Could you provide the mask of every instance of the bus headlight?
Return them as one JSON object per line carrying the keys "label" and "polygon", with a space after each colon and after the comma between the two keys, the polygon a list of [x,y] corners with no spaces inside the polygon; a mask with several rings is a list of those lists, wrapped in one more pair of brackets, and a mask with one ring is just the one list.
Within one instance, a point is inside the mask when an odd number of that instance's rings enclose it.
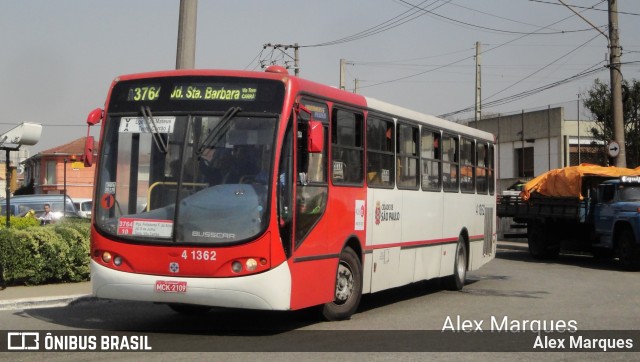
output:
{"label": "bus headlight", "polygon": [[114,265],[119,266],[122,264],[122,257],[119,256],[115,256],[113,259],[113,261]]}
{"label": "bus headlight", "polygon": [[256,260],[252,258],[248,258],[245,264],[247,270],[250,271],[254,271],[257,267],[258,264]]}

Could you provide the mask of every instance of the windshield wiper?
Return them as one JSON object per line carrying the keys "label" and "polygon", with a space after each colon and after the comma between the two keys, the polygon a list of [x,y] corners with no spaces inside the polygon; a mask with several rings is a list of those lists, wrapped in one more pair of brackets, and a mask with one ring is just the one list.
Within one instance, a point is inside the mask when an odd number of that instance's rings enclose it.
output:
{"label": "windshield wiper", "polygon": [[230,125],[230,121],[241,111],[241,107],[230,107],[225,113],[220,120],[220,122],[210,131],[206,137],[202,142],[196,153],[199,158],[203,154],[204,150],[217,143],[224,134]]}
{"label": "windshield wiper", "polygon": [[155,121],[153,117],[149,106],[146,107],[142,106],[141,111],[143,116],[143,120],[144,120],[152,135],[154,142],[160,151],[164,153],[168,153],[168,145],[165,141],[160,135],[159,130]]}

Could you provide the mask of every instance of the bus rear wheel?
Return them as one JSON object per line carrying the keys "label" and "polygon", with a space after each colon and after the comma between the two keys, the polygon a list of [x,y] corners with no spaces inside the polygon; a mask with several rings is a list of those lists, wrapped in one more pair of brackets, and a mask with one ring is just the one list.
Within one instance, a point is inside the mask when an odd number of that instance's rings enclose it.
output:
{"label": "bus rear wheel", "polygon": [[360,303],[362,292],[362,269],[360,260],[354,250],[347,246],[341,253],[336,276],[336,280],[334,296],[334,301],[324,304],[322,313],[324,317],[330,321],[349,319],[356,311]]}
{"label": "bus rear wheel", "polygon": [[458,291],[463,289],[466,277],[467,265],[467,249],[463,239],[459,237],[457,245],[454,266],[454,271],[453,275],[448,276],[443,279],[443,285],[447,290]]}

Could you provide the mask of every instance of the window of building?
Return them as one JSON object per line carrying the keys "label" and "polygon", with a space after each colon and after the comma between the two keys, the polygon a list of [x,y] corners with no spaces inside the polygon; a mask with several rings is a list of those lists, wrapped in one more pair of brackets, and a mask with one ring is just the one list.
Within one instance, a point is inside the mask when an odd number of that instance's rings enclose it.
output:
{"label": "window of building", "polygon": [[515,150],[515,169],[518,177],[534,177],[534,151],[533,147],[529,147],[525,148],[520,148]]}
{"label": "window of building", "polygon": [[46,182],[49,186],[50,185],[56,184],[56,170],[57,162],[55,161],[47,161],[46,164]]}

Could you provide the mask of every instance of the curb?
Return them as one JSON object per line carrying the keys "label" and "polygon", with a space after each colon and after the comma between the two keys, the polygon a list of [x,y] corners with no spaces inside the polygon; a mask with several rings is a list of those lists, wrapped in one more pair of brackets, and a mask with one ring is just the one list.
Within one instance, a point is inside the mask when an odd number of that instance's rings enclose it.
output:
{"label": "curb", "polygon": [[76,302],[93,299],[92,295],[86,294],[76,294],[78,295],[59,296],[45,297],[25,298],[4,300],[0,300],[0,311],[10,310],[25,309],[60,307],[64,307]]}

